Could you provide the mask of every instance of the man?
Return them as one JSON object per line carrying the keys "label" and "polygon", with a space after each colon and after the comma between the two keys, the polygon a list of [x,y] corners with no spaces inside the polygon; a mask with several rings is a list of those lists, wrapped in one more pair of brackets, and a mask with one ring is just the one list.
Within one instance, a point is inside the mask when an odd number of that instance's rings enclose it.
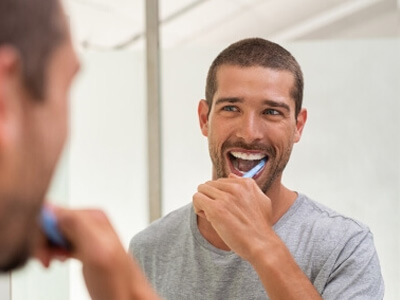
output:
{"label": "man", "polygon": [[90,210],[72,211],[55,207],[51,208],[58,219],[59,229],[72,246],[69,251],[52,247],[47,243],[39,226],[39,215],[49,183],[67,135],[67,96],[72,80],[80,66],[72,45],[66,20],[58,0],[0,0],[0,270],[4,272],[23,265],[30,256],[35,254],[47,267],[53,256],[75,257],[82,262],[84,277],[92,299],[158,299],[150,288],[135,262],[125,251],[106,216],[100,211]]}
{"label": "man", "polygon": [[[193,197],[193,203],[175,211],[155,222],[131,240],[130,251],[135,255],[157,292],[166,299],[383,299],[384,287],[378,259],[370,230],[358,222],[338,214],[301,194],[288,189],[282,183],[282,174],[290,156],[293,145],[300,140],[307,117],[307,110],[302,108],[303,76],[299,65],[290,53],[277,44],[256,38],[243,40],[229,46],[218,55],[209,69],[206,86],[206,99],[199,102],[198,113],[202,134],[208,138],[210,156],[212,161],[212,180],[200,185]],[[241,177],[262,160],[266,162],[264,167],[250,179]]]}

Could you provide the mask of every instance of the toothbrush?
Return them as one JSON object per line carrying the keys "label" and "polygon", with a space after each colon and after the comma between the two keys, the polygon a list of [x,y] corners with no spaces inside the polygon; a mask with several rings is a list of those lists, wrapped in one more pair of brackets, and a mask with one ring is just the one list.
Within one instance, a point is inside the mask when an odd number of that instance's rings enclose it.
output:
{"label": "toothbrush", "polygon": [[47,238],[52,245],[63,248],[67,250],[70,248],[70,244],[68,242],[63,236],[59,230],[56,217],[54,214],[48,207],[44,206],[41,211],[40,220],[42,228]]}
{"label": "toothbrush", "polygon": [[241,177],[246,178],[251,178],[255,176],[261,169],[265,164],[266,163],[266,159],[262,159],[257,165],[247,172]]}

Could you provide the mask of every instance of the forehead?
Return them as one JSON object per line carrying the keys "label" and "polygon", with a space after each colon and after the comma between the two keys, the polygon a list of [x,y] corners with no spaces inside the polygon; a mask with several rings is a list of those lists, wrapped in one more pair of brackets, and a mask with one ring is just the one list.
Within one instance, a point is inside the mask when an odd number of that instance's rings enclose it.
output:
{"label": "forehead", "polygon": [[244,67],[233,65],[223,65],[218,68],[216,75],[217,83],[217,89],[214,98],[225,97],[258,98],[266,98],[292,99],[291,93],[294,86],[294,77],[291,72],[284,70],[279,70],[258,66]]}

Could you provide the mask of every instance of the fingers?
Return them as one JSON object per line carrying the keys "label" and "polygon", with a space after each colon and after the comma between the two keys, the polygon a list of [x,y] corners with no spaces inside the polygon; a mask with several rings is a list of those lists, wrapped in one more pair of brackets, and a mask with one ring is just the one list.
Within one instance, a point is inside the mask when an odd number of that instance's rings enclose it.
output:
{"label": "fingers", "polygon": [[[74,258],[78,259],[87,264],[96,265],[108,264],[109,258],[118,253],[126,253],[115,231],[106,215],[101,210],[75,210],[63,209],[58,207],[54,211],[58,221],[59,229],[72,246],[70,255]],[[96,248],[96,252],[92,251]]]}
{"label": "fingers", "polygon": [[40,261],[45,268],[49,268],[51,261],[55,259],[60,261],[64,261],[72,256],[70,256],[69,252],[68,252],[60,248],[48,247],[46,242],[46,246],[40,247],[37,248],[34,253],[34,257]]}
{"label": "fingers", "polygon": [[193,195],[193,204],[195,212],[199,217],[205,218],[212,223],[219,218],[223,217],[223,214],[227,214],[227,206],[232,209],[232,205],[235,201],[234,198],[236,197],[219,189],[217,184],[215,187],[213,182],[209,182],[206,184],[200,185],[198,188],[198,192]]}
{"label": "fingers", "polygon": [[208,219],[207,218],[205,211],[209,205],[206,203],[213,200],[210,199],[205,195],[201,193],[198,192],[193,195],[193,205],[195,213],[200,217]]}
{"label": "fingers", "polygon": [[45,218],[42,211],[41,217],[40,224],[42,228],[38,233],[37,237],[35,240],[35,244],[33,252],[33,256],[41,262],[44,267],[49,267],[50,263],[54,258],[61,261],[65,261],[66,259],[71,257],[70,252],[65,248],[58,246],[53,242],[51,238],[47,236],[47,230],[44,229],[45,226],[49,231],[48,227],[52,228],[53,224],[49,224],[49,218],[54,216],[52,215],[57,208],[52,204],[46,201],[45,200],[44,206],[49,213],[45,214],[46,216]]}
{"label": "fingers", "polygon": [[255,198],[259,198],[264,199],[266,196],[259,188],[256,182],[250,178],[242,178],[230,173],[229,178],[221,178],[217,180],[207,182],[198,186],[198,190],[193,197],[193,203],[195,211],[197,215],[210,221],[216,218],[221,217],[220,213],[232,211],[239,209],[248,209],[251,201],[252,207],[262,200],[255,201]]}
{"label": "fingers", "polygon": [[44,236],[39,239],[37,250],[34,255],[41,261],[44,266],[48,266],[52,258],[61,256],[61,258],[73,257],[81,261],[83,274],[89,293],[93,299],[136,299],[135,295],[148,295],[139,298],[142,299],[157,299],[156,295],[148,284],[145,277],[141,273],[139,266],[135,263],[132,257],[128,254],[120,241],[107,216],[101,210],[71,210],[53,206],[51,208],[57,220],[57,225],[59,230],[72,245],[70,253],[66,253],[59,249],[50,247]]}
{"label": "fingers", "polygon": [[79,210],[75,210],[63,209],[58,207],[54,211],[58,221],[59,228],[65,235],[73,240],[83,239],[88,232],[94,230],[98,228],[97,232],[102,228],[107,228],[112,227],[106,215],[100,210],[93,209]]}
{"label": "fingers", "polygon": [[217,200],[221,201],[224,200],[230,201],[230,195],[236,193],[237,187],[234,187],[234,181],[224,178],[214,181],[209,181],[205,183],[198,186],[197,193],[194,194],[193,198],[193,202],[196,214],[202,217],[207,218],[207,209],[214,205],[212,201]]}
{"label": "fingers", "polygon": [[205,183],[198,186],[198,192],[203,194],[212,199],[224,200],[225,199],[230,198],[230,196],[246,196],[242,193],[247,193],[251,190],[256,189],[260,189],[256,183],[253,179],[249,178],[242,178],[233,174],[228,178],[221,178],[217,180],[213,181],[209,181]]}
{"label": "fingers", "polygon": [[216,181],[210,181],[203,184],[200,184],[197,189],[198,193],[202,194],[211,199],[220,199],[222,196],[223,198],[224,190],[222,187],[224,184],[215,182]]}

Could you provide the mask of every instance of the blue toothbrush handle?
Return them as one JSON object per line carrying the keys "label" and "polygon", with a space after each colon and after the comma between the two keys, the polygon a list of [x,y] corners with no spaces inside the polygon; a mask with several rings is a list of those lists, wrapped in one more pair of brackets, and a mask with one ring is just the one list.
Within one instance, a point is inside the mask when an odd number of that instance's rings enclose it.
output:
{"label": "blue toothbrush handle", "polygon": [[48,208],[47,207],[43,207],[42,209],[40,218],[41,226],[46,236],[50,243],[54,245],[65,249],[69,249],[70,248],[70,244],[68,242],[63,236],[59,230],[56,217],[52,211]]}
{"label": "blue toothbrush handle", "polygon": [[246,178],[251,178],[257,174],[265,164],[267,160],[263,159],[257,165],[247,172],[241,177]]}

